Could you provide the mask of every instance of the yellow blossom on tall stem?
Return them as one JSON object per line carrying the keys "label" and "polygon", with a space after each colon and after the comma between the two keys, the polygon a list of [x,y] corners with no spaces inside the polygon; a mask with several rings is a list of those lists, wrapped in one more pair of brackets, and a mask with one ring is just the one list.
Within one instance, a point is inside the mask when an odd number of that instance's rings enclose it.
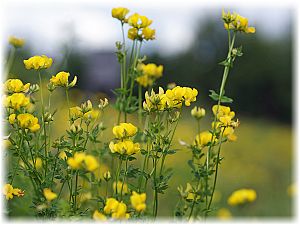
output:
{"label": "yellow blossom on tall stem", "polygon": [[9,43],[16,48],[20,48],[23,47],[24,43],[25,45],[25,40],[21,38],[18,38],[14,36],[10,36],[9,39]]}
{"label": "yellow blossom on tall stem", "polygon": [[5,91],[6,92],[10,93],[14,93],[25,92],[25,93],[29,90],[30,84],[31,83],[23,84],[23,82],[19,79],[9,79],[4,83]]}
{"label": "yellow blossom on tall stem", "polygon": [[62,71],[62,72],[57,73],[57,74],[50,79],[50,84],[51,82],[54,86],[69,87],[74,87],[77,81],[77,77],[76,75],[71,83],[69,83],[68,79],[70,75],[70,73]]}
{"label": "yellow blossom on tall stem", "polygon": [[112,17],[113,17],[123,22],[125,22],[125,18],[128,13],[129,13],[129,9],[121,7],[116,7],[118,8],[113,8],[111,14],[112,12]]}
{"label": "yellow blossom on tall stem", "polygon": [[53,62],[52,58],[50,58],[45,55],[40,55],[42,56],[34,56],[28,59],[23,61],[26,69],[33,69],[35,70],[46,69],[50,68]]}
{"label": "yellow blossom on tall stem", "polygon": [[20,190],[22,189],[16,188],[12,188],[14,187],[10,184],[5,184],[3,189],[3,193],[6,197],[7,200],[9,200],[13,198],[15,196],[20,197],[24,196],[24,191]]}
{"label": "yellow blossom on tall stem", "polygon": [[138,194],[137,192],[133,191],[131,196],[130,198],[131,204],[136,211],[138,212],[145,211],[146,207],[145,200],[146,202],[146,193]]}
{"label": "yellow blossom on tall stem", "polygon": [[30,104],[30,100],[28,96],[27,98],[23,93],[15,93],[11,95],[6,97],[4,100],[4,106],[10,108],[14,108],[12,109],[18,110],[22,107],[25,107],[29,105]]}

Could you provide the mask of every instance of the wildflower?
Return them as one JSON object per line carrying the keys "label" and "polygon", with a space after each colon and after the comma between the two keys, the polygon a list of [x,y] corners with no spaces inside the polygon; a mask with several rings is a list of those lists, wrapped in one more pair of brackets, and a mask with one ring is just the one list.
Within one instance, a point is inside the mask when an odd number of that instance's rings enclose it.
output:
{"label": "wildflower", "polygon": [[100,110],[105,110],[103,109],[107,107],[109,103],[107,98],[103,99],[105,100],[100,99],[100,104],[98,106]]}
{"label": "wildflower", "polygon": [[109,147],[112,153],[116,153],[130,155],[137,153],[140,151],[140,147],[139,143],[133,143],[133,141],[129,140],[123,140],[125,141],[120,141],[116,143],[112,142],[110,142]]}
{"label": "wildflower", "polygon": [[92,171],[96,170],[99,166],[99,164],[97,160],[94,156],[90,155],[86,155],[84,159],[84,164],[85,162],[86,168],[87,170],[92,172]]}
{"label": "wildflower", "polygon": [[104,213],[109,214],[113,212],[114,210],[115,212],[117,208],[119,203],[116,199],[112,198],[107,198],[106,203],[104,209]]}
{"label": "wildflower", "polygon": [[122,191],[123,194],[127,194],[128,192],[128,188],[127,184],[120,181],[118,181],[116,186],[116,182],[113,182],[113,189],[114,191],[117,190],[117,192],[119,195]]}
{"label": "wildflower", "polygon": [[96,119],[99,117],[100,113],[100,112],[101,111],[92,109],[91,111],[87,112],[83,115],[83,119],[87,120]]}
{"label": "wildflower", "polygon": [[9,115],[8,119],[10,124],[14,124],[15,123],[16,115],[17,114],[13,114]]}
{"label": "wildflower", "polygon": [[26,113],[24,114],[20,114],[17,116],[17,120],[20,127],[25,129],[29,129],[31,132],[35,132],[39,130],[40,129],[40,125],[38,123],[38,118],[33,116],[32,114]]}
{"label": "wildflower", "polygon": [[80,169],[85,158],[86,154],[82,152],[76,152],[73,157],[68,158],[67,163],[71,168],[77,170],[75,169]]}
{"label": "wildflower", "polygon": [[15,93],[11,95],[6,97],[4,100],[4,106],[10,108],[14,108],[12,109],[19,110],[21,107],[25,107],[29,105],[30,101],[31,100],[22,93]]}
{"label": "wildflower", "polygon": [[152,90],[151,89],[150,96],[147,90],[145,93],[145,101],[143,102],[143,106],[144,110],[149,111],[155,111],[157,110],[162,111],[168,108],[167,102],[168,100],[166,95],[164,92],[163,88],[159,87],[159,93],[157,94]]}
{"label": "wildflower", "polygon": [[81,110],[83,114],[84,114],[92,110],[93,107],[91,101],[89,100],[81,104]]}
{"label": "wildflower", "polygon": [[125,22],[125,18],[126,16],[129,12],[130,11],[126,8],[120,7],[116,8],[113,8],[112,11],[112,17],[117,19],[124,23]]}
{"label": "wildflower", "polygon": [[191,111],[191,115],[198,120],[204,117],[205,115],[205,110],[206,109],[202,108],[195,106]]}
{"label": "wildflower", "polygon": [[16,48],[20,48],[25,44],[25,40],[20,38],[18,38],[14,36],[10,36],[9,39],[9,44],[10,44]]}
{"label": "wildflower", "polygon": [[28,83],[24,85],[22,81],[18,79],[8,79],[4,84],[5,92],[12,93],[17,93],[22,92],[26,93],[29,89],[30,87],[30,83]]}
{"label": "wildflower", "polygon": [[130,137],[134,136],[137,132],[137,127],[130,123],[120,123],[120,125],[116,126],[114,126],[112,131],[116,138],[121,139],[126,137]]}
{"label": "wildflower", "polygon": [[225,13],[223,9],[222,16],[223,21],[224,19],[224,25],[225,29],[229,30],[233,30],[242,32],[247,33],[255,33],[255,27],[249,27],[248,24],[248,19],[236,13],[232,14],[229,12]]}
{"label": "wildflower", "polygon": [[233,117],[234,119],[235,113],[234,111],[231,111],[230,107],[228,107],[220,105],[218,106],[219,105],[214,105],[212,108],[213,114],[218,116],[216,117],[219,119],[221,118],[219,117],[228,116],[232,119]]}
{"label": "wildflower", "polygon": [[142,63],[138,65],[139,69],[140,70],[141,70],[143,74],[146,74],[150,76],[151,77],[153,77],[158,78],[162,76],[163,70],[163,65],[157,65],[153,63],[146,64],[142,64]]}
{"label": "wildflower", "polygon": [[147,27],[151,25],[152,24],[152,20],[149,19],[145,16],[140,15],[137,13],[135,13],[129,17],[128,20],[128,24],[133,27],[138,29]]}
{"label": "wildflower", "polygon": [[105,171],[107,172],[104,172],[103,176],[104,180],[108,182],[111,178],[111,174],[110,171]]}
{"label": "wildflower", "polygon": [[57,198],[57,194],[53,192],[52,191],[52,190],[48,188],[44,188],[43,191],[44,197],[45,197],[47,201],[51,202],[53,200]]}
{"label": "wildflower", "polygon": [[127,219],[131,216],[127,213],[126,214],[127,208],[127,207],[125,203],[121,202],[119,202],[118,206],[115,211],[113,211],[112,215],[111,215],[113,219]]}
{"label": "wildflower", "polygon": [[134,40],[138,39],[139,35],[138,33],[138,29],[133,27],[129,29],[128,30],[128,38],[132,40]]}
{"label": "wildflower", "polygon": [[5,184],[3,189],[3,193],[6,197],[7,200],[9,200],[13,198],[15,196],[20,197],[24,196],[24,191],[20,190],[22,189],[16,188],[12,188],[14,187],[10,184]]}
{"label": "wildflower", "polygon": [[77,76],[75,76],[73,80],[69,85],[68,77],[69,79],[70,73],[62,71],[62,72],[57,73],[57,74],[50,79],[50,84],[51,82],[54,86],[67,87],[74,87],[77,81]]}
{"label": "wildflower", "polygon": [[99,221],[106,221],[107,219],[107,217],[103,214],[97,210],[95,210],[93,214],[93,219]]}
{"label": "wildflower", "polygon": [[26,69],[36,69],[34,70],[45,69],[50,68],[53,62],[52,58],[48,58],[47,56],[43,55],[41,56],[34,56],[28,59],[23,61]]}
{"label": "wildflower", "polygon": [[237,140],[237,137],[234,133],[234,129],[231,127],[228,127],[224,128],[223,132],[223,136],[227,137],[228,141],[233,142]]}
{"label": "wildflower", "polygon": [[131,204],[136,211],[139,212],[144,211],[146,208],[146,203],[145,205],[146,197],[146,193],[139,194],[134,191],[133,192],[130,198]]}
{"label": "wildflower", "polygon": [[183,102],[184,102],[186,106],[190,106],[190,103],[196,101],[196,98],[198,94],[198,91],[194,88],[176,86],[173,89],[169,90],[166,91],[166,95],[169,100],[168,99],[168,103],[171,107],[180,108],[181,108]]}
{"label": "wildflower", "polygon": [[211,133],[208,131],[204,131],[202,132],[196,136],[196,140],[195,141],[196,145],[201,146],[199,147],[204,147],[208,145],[208,144],[212,142],[214,143],[216,140],[215,136],[213,137],[212,133]]}
{"label": "wildflower", "polygon": [[71,107],[69,110],[69,115],[71,120],[75,121],[77,119],[82,117],[83,115],[83,114],[80,107],[76,106],[75,107]]}
{"label": "wildflower", "polygon": [[36,169],[41,169],[42,167],[42,159],[38,157],[37,157],[34,162],[31,160],[29,162],[32,166],[33,164]]}
{"label": "wildflower", "polygon": [[223,208],[219,209],[217,213],[217,217],[223,220],[227,220],[232,218],[232,215],[230,211],[226,208]]}
{"label": "wildflower", "polygon": [[230,196],[227,201],[229,205],[233,206],[247,204],[245,203],[250,203],[254,201],[255,201],[257,196],[255,190],[251,189],[241,189],[234,191]]}
{"label": "wildflower", "polygon": [[156,33],[155,29],[152,29],[148,27],[145,27],[142,31],[143,39],[148,40],[154,40],[155,38],[155,33]]}

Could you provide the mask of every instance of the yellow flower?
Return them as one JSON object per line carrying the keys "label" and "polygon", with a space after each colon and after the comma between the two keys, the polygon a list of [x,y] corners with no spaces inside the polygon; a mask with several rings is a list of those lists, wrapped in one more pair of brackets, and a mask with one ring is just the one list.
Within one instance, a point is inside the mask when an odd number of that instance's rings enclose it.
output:
{"label": "yellow flower", "polygon": [[50,83],[52,83],[52,85],[56,86],[67,87],[71,87],[75,86],[77,80],[77,76],[75,76],[73,80],[69,85],[68,77],[69,79],[70,73],[62,71],[62,72],[57,73],[57,74],[50,79]]}
{"label": "yellow flower", "polygon": [[107,198],[106,203],[104,209],[104,213],[109,214],[110,214],[115,211],[116,211],[117,208],[119,203],[116,199],[112,198]]}
{"label": "yellow flower", "polygon": [[18,110],[22,107],[25,107],[29,105],[30,101],[31,100],[22,93],[15,93],[11,95],[6,97],[4,100],[4,106],[7,107],[12,108],[16,110]]}
{"label": "yellow flower", "polygon": [[28,59],[23,61],[26,69],[36,69],[34,70],[45,69],[50,68],[53,62],[52,58],[48,58],[47,56],[43,55],[41,56],[34,56]]}
{"label": "yellow flower", "polygon": [[176,86],[173,89],[169,90],[166,91],[166,95],[168,99],[168,105],[175,108],[181,108],[182,104],[182,102],[184,102],[186,106],[190,106],[190,103],[196,101],[196,98],[198,94],[198,91],[194,88]]}
{"label": "yellow flower", "polygon": [[133,141],[129,140],[123,140],[125,141],[120,141],[116,143],[110,142],[109,147],[112,153],[115,153],[131,155],[139,152],[140,151],[140,147],[139,143],[133,143]]}
{"label": "yellow flower", "polygon": [[107,217],[103,214],[97,210],[95,210],[93,214],[93,219],[99,221],[106,221],[107,219]]}
{"label": "yellow flower", "polygon": [[20,38],[18,38],[14,36],[10,36],[9,39],[9,43],[16,48],[20,48],[25,44],[25,40]]}
{"label": "yellow flower", "polygon": [[146,197],[146,193],[139,194],[134,191],[133,192],[130,198],[131,204],[136,211],[139,212],[144,211],[146,208],[146,203],[145,205]]}
{"label": "yellow flower", "polygon": [[57,198],[57,194],[51,191],[52,190],[48,188],[44,188],[46,189],[43,189],[43,193],[45,198],[46,198],[46,200],[50,202],[51,201]]}
{"label": "yellow flower", "polygon": [[75,107],[71,107],[69,110],[69,114],[70,118],[74,121],[77,119],[82,117],[83,115],[83,114],[80,107],[76,106]]}
{"label": "yellow flower", "polygon": [[73,157],[68,158],[67,163],[72,169],[76,170],[81,168],[86,155],[84,152],[76,152]]}
{"label": "yellow flower", "polygon": [[137,127],[130,123],[120,123],[120,125],[116,126],[114,126],[112,131],[116,138],[121,139],[126,137],[130,137],[134,136],[137,132]]}
{"label": "yellow flower", "polygon": [[9,93],[14,93],[25,92],[25,93],[29,90],[30,84],[31,83],[28,83],[24,85],[22,81],[18,79],[8,79],[4,84],[5,91]]}
{"label": "yellow flower", "polygon": [[142,63],[138,65],[138,69],[142,71],[143,74],[147,74],[148,76],[158,78],[162,76],[163,70],[163,65],[157,65],[153,63],[146,64],[142,64]]}
{"label": "yellow flower", "polygon": [[222,18],[224,21],[224,25],[225,29],[229,30],[233,30],[242,32],[247,33],[255,33],[255,27],[249,27],[248,24],[248,19],[236,13],[232,14],[231,14],[229,10],[226,14],[223,9],[222,14]]}
{"label": "yellow flower", "polygon": [[61,151],[58,156],[60,159],[66,160],[67,159],[67,155],[65,151]]}
{"label": "yellow flower", "polygon": [[155,111],[157,110],[162,111],[166,109],[167,109],[168,105],[167,106],[168,100],[168,99],[165,93],[164,92],[163,88],[159,87],[159,92],[157,95],[153,90],[152,88],[151,93],[151,95],[150,96],[147,90],[145,93],[145,101],[143,102],[143,106],[144,110],[149,111]]}
{"label": "yellow flower", "polygon": [[10,124],[14,124],[15,123],[16,115],[17,114],[11,114],[11,116],[10,114],[8,119]]}
{"label": "yellow flower", "polygon": [[220,208],[222,209],[219,209],[217,213],[217,217],[223,220],[227,220],[232,218],[232,214],[231,213],[228,209],[224,208]]}
{"label": "yellow flower", "polygon": [[155,33],[156,33],[155,29],[152,29],[148,27],[145,27],[142,31],[143,39],[148,40],[154,40],[155,38]]}
{"label": "yellow flower", "polygon": [[113,191],[115,192],[117,188],[117,193],[120,194],[122,189],[122,194],[127,194],[128,192],[128,188],[127,184],[120,181],[118,181],[116,186],[116,182],[113,182]]}
{"label": "yellow flower", "polygon": [[205,115],[205,110],[206,109],[202,108],[195,106],[191,111],[191,115],[198,120],[204,117]]}
{"label": "yellow flower", "polygon": [[92,172],[92,171],[96,170],[99,166],[99,164],[97,160],[94,156],[90,155],[86,155],[84,159],[84,162],[87,170]]}
{"label": "yellow flower", "polygon": [[241,189],[234,191],[230,196],[227,201],[228,204],[232,206],[241,205],[248,203],[250,203],[256,200],[257,194],[256,196],[256,191],[252,189]]}
{"label": "yellow flower", "polygon": [[36,169],[41,169],[42,167],[42,159],[38,157],[36,158],[34,164],[32,160],[29,161],[30,164],[35,166]]}
{"label": "yellow flower", "polygon": [[24,114],[20,114],[17,116],[17,120],[20,127],[25,129],[29,129],[31,132],[35,132],[39,130],[40,129],[40,125],[38,123],[38,118],[33,116],[32,114],[26,113]]}
{"label": "yellow flower", "polygon": [[216,115],[217,115],[218,120],[221,117],[225,116],[229,116],[232,120],[233,117],[234,119],[235,113],[234,111],[231,111],[230,107],[226,107],[226,106],[219,105],[219,108],[218,105],[214,105],[212,108],[213,114]]}
{"label": "yellow flower", "polygon": [[140,76],[136,78],[137,83],[144,87],[151,86],[153,85],[153,79],[152,79],[146,74],[141,76]]}
{"label": "yellow flower", "polygon": [[196,136],[195,144],[201,147],[204,147],[208,145],[209,143],[217,141],[216,140],[215,136],[213,139],[212,133],[211,133],[208,131],[204,131],[202,132]]}
{"label": "yellow flower", "polygon": [[128,20],[128,24],[133,27],[138,29],[147,27],[151,25],[152,24],[152,20],[150,20],[145,16],[140,15],[137,13],[135,13],[129,17]]}
{"label": "yellow flower", "polygon": [[119,7],[117,8],[113,8],[112,11],[112,17],[117,19],[123,22],[125,21],[125,19],[126,15],[130,12],[129,11],[127,8]]}
{"label": "yellow flower", "polygon": [[111,216],[112,216],[113,219],[128,219],[130,217],[128,213],[126,213],[127,209],[127,207],[125,203],[121,202],[120,201],[115,211],[113,211]]}
{"label": "yellow flower", "polygon": [[12,188],[14,187],[10,184],[5,184],[3,189],[3,193],[6,197],[7,200],[9,200],[13,198],[15,196],[20,197],[24,196],[24,191],[20,190],[22,189],[16,188]]}
{"label": "yellow flower", "polygon": [[92,109],[91,111],[87,112],[83,115],[83,118],[87,120],[90,119],[92,119],[93,120],[98,118],[100,114],[100,111],[98,110]]}
{"label": "yellow flower", "polygon": [[134,40],[138,39],[139,35],[138,34],[138,29],[133,27],[129,29],[128,32],[128,38],[132,40]]}

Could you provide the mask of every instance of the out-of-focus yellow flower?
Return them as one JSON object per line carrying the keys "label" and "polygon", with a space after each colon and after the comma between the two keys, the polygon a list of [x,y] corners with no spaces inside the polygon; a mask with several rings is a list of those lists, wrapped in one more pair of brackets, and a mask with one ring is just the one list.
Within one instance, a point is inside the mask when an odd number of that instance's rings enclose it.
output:
{"label": "out-of-focus yellow flower", "polygon": [[34,162],[31,160],[29,162],[30,164],[35,166],[36,169],[41,169],[42,167],[42,159],[38,157],[37,157]]}
{"label": "out-of-focus yellow flower", "polygon": [[109,147],[112,153],[116,153],[130,155],[137,153],[140,151],[140,147],[139,143],[134,143],[133,141],[129,140],[124,140],[116,143],[112,142],[110,142]]}
{"label": "out-of-focus yellow flower", "polygon": [[133,191],[131,196],[130,197],[131,204],[136,211],[139,212],[144,211],[146,208],[146,203],[145,205],[146,199],[146,193],[144,193],[138,194],[137,192]]}
{"label": "out-of-focus yellow flower", "polygon": [[16,48],[20,48],[23,47],[24,43],[25,45],[25,40],[20,38],[18,38],[14,36],[10,36],[9,39],[9,44],[10,44]]}
{"label": "out-of-focus yellow flower", "polygon": [[30,83],[28,83],[24,85],[22,81],[19,79],[8,79],[4,84],[5,93],[6,92],[11,93],[17,93],[22,92],[26,93],[29,89],[30,85]]}
{"label": "out-of-focus yellow flower", "polygon": [[227,137],[228,141],[229,141],[233,142],[237,140],[237,137],[234,133],[234,129],[231,127],[226,127],[225,129],[224,127],[223,136]]}
{"label": "out-of-focus yellow flower", "polygon": [[138,29],[133,27],[129,29],[128,32],[128,38],[132,40],[134,40],[138,39],[139,35],[138,34]]}
{"label": "out-of-focus yellow flower", "polygon": [[83,152],[76,152],[73,157],[69,157],[67,161],[67,163],[71,168],[76,170],[81,168],[82,166],[82,164],[86,156],[87,155]]}
{"label": "out-of-focus yellow flower", "polygon": [[9,114],[8,120],[10,124],[14,124],[15,123],[16,115],[17,114],[11,114],[10,116]]}
{"label": "out-of-focus yellow flower", "polygon": [[43,193],[45,198],[46,198],[46,200],[50,202],[51,201],[57,198],[57,194],[53,192],[52,191],[52,190],[48,188],[44,188],[46,189],[43,189]]}
{"label": "out-of-focus yellow flower", "polygon": [[204,117],[205,115],[205,109],[200,107],[195,106],[191,111],[191,115],[198,120]]}
{"label": "out-of-focus yellow flower", "polygon": [[230,196],[227,201],[228,204],[232,206],[241,205],[248,203],[250,203],[256,200],[257,196],[256,191],[252,189],[240,189],[235,191],[230,195]]}
{"label": "out-of-focus yellow flower", "polygon": [[144,64],[142,63],[138,65],[138,69],[141,70],[144,75],[147,74],[148,76],[158,78],[162,76],[163,74],[163,65],[157,65],[153,63]]}
{"label": "out-of-focus yellow flower", "polygon": [[93,172],[95,176],[98,180],[100,179],[104,179],[103,175],[104,173],[105,172],[109,170],[109,167],[103,163],[101,163],[98,168],[94,171]]}
{"label": "out-of-focus yellow flower", "polygon": [[83,114],[80,107],[76,106],[75,107],[71,107],[69,110],[69,114],[70,118],[74,121],[77,119],[82,117],[83,115]]}
{"label": "out-of-focus yellow flower", "polygon": [[201,147],[204,147],[208,145],[209,143],[217,141],[216,140],[215,136],[214,139],[212,134],[208,131],[204,131],[202,132],[196,136],[195,143],[197,145]]}
{"label": "out-of-focus yellow flower", "polygon": [[148,27],[145,27],[142,31],[142,35],[143,39],[148,40],[154,40],[155,38],[155,33],[156,33],[155,29],[152,29]]}
{"label": "out-of-focus yellow flower", "polygon": [[85,192],[81,194],[80,195],[80,202],[82,203],[90,200],[91,198],[92,200],[92,193],[90,192]]}
{"label": "out-of-focus yellow flower", "polygon": [[114,219],[127,219],[129,218],[129,214],[125,212],[127,211],[127,205],[122,202],[120,202],[113,198],[108,198],[106,201],[106,203],[104,209],[104,213],[109,214],[111,214],[111,217]]}
{"label": "out-of-focus yellow flower", "polygon": [[151,25],[152,24],[152,20],[149,19],[145,16],[140,15],[137,13],[135,13],[129,17],[128,20],[128,24],[133,27],[138,29],[147,27]]}
{"label": "out-of-focus yellow flower", "polygon": [[134,136],[137,132],[137,127],[130,123],[120,123],[120,125],[114,126],[112,131],[116,138],[121,139],[128,137],[130,137]]}
{"label": "out-of-focus yellow flower", "polygon": [[231,14],[229,10],[226,14],[224,10],[222,12],[222,18],[224,21],[224,25],[225,29],[229,30],[233,30],[242,32],[247,33],[255,33],[256,30],[255,27],[249,27],[248,24],[248,19],[236,13],[232,14]]}
{"label": "out-of-focus yellow flower", "polygon": [[117,188],[117,193],[120,194],[121,194],[121,190],[122,190],[122,194],[126,194],[130,191],[128,191],[128,186],[127,184],[120,181],[118,181],[116,186],[116,182],[113,182],[113,192],[114,190],[114,193]]}
{"label": "out-of-focus yellow flower", "polygon": [[48,58],[46,55],[42,55],[40,56],[34,56],[28,59],[23,61],[26,69],[36,69],[34,70],[45,69],[50,68],[53,62],[52,58]]}
{"label": "out-of-focus yellow flower", "polygon": [[25,129],[29,129],[31,132],[35,132],[39,130],[40,129],[40,125],[38,123],[38,118],[33,116],[32,114],[26,113],[24,114],[20,114],[17,116],[17,120],[20,127]]}
{"label": "out-of-focus yellow flower", "polygon": [[222,208],[218,210],[217,215],[218,218],[223,220],[227,220],[232,218],[232,215],[230,211],[226,208]]}
{"label": "out-of-focus yellow flower", "polygon": [[116,211],[117,208],[119,203],[116,199],[112,198],[107,198],[106,203],[104,209],[104,213],[109,214],[110,214],[115,211]]}
{"label": "out-of-focus yellow flower", "polygon": [[93,214],[93,219],[99,221],[106,221],[107,219],[107,217],[103,214],[97,210],[95,210]]}
{"label": "out-of-focus yellow flower", "polygon": [[12,188],[14,187],[10,184],[5,184],[3,189],[3,193],[6,197],[7,200],[9,200],[13,198],[15,196],[20,197],[24,196],[24,191],[20,190],[22,189],[16,188]]}
{"label": "out-of-focus yellow flower", "polygon": [[112,17],[117,19],[123,22],[125,21],[125,18],[128,13],[129,13],[129,9],[121,7],[116,7],[118,8],[113,8],[112,11]]}
{"label": "out-of-focus yellow flower", "polygon": [[111,175],[110,171],[107,171],[103,173],[103,176],[104,180],[109,181],[111,179]]}
{"label": "out-of-focus yellow flower", "polygon": [[16,110],[18,110],[22,107],[25,107],[29,105],[30,101],[31,100],[22,93],[15,93],[11,95],[4,98],[4,102],[3,102],[5,107],[12,108]]}
{"label": "out-of-focus yellow flower", "polygon": [[84,159],[84,162],[87,170],[91,172],[95,170],[99,167],[99,164],[97,160],[94,156],[90,155],[86,155]]}
{"label": "out-of-focus yellow flower", "polygon": [[71,87],[75,86],[75,85],[77,81],[77,76],[75,76],[73,80],[69,85],[68,77],[69,79],[70,73],[62,71],[58,73],[50,79],[50,83],[52,83],[52,85],[56,86],[67,87]]}
{"label": "out-of-focus yellow flower", "polygon": [[66,160],[67,159],[67,155],[65,151],[61,151],[58,156],[60,159]]}

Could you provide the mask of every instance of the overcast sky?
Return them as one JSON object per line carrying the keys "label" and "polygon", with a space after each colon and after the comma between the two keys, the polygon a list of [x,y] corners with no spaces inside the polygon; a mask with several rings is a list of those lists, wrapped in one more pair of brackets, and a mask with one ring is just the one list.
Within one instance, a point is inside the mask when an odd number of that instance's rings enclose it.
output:
{"label": "overcast sky", "polygon": [[261,35],[272,38],[279,38],[282,33],[287,32],[287,28],[292,19],[293,9],[287,6],[281,7],[267,7],[263,5],[254,5],[250,7],[241,5],[217,5],[197,4],[190,1],[175,1],[171,4],[161,0],[164,4],[154,0],[147,4],[141,4],[148,1],[138,0],[101,0],[95,1],[91,0],[79,1],[58,1],[54,0],[50,1],[21,1],[11,0],[4,2],[2,10],[3,14],[2,28],[3,32],[2,45],[4,45],[10,35],[13,35],[27,39],[28,44],[33,48],[35,54],[54,54],[63,42],[68,41],[70,33],[74,32],[76,38],[76,42],[77,47],[90,50],[109,50],[113,49],[116,41],[121,39],[120,26],[117,20],[111,18],[111,8],[121,6],[128,7],[132,13],[137,12],[147,16],[154,20],[152,27],[156,29],[157,40],[148,44],[148,48],[157,49],[166,54],[170,54],[185,50],[191,43],[196,30],[195,27],[201,27],[201,21],[205,22],[210,18],[220,18],[221,8],[232,9],[249,19],[249,24],[257,27],[257,32]]}

